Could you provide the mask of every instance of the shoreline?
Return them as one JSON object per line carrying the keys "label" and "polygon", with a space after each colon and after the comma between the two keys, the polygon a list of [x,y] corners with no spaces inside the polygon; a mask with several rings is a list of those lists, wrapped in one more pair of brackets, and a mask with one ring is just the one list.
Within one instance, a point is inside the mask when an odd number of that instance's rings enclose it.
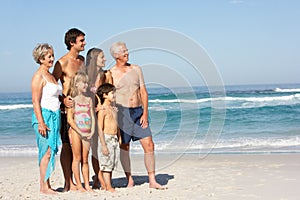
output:
{"label": "shoreline", "polygon": [[[117,169],[113,173],[113,184],[116,188],[117,192],[113,194],[105,191],[95,190],[95,194],[72,192],[60,193],[54,196],[44,195],[39,194],[39,171],[37,157],[33,156],[27,157],[0,157],[0,165],[1,169],[0,176],[0,199],[111,199],[130,199],[135,200],[143,198],[144,199],[223,199],[227,200],[242,199],[298,199],[300,195],[300,191],[297,189],[300,182],[300,153],[294,153],[290,154],[210,154],[202,158],[198,155],[190,154],[186,154],[181,156],[160,154],[156,156],[156,175],[157,181],[169,188],[166,190],[156,190],[148,188],[148,177],[143,162],[143,155],[132,155],[132,171],[135,181],[135,186],[132,188],[125,188],[126,184],[126,180],[119,162]],[[59,190],[63,187],[63,181],[62,172],[59,160],[59,156],[56,156],[56,168],[54,172],[51,176],[51,182],[52,188]],[[90,177],[93,175],[90,161]]]}
{"label": "shoreline", "polygon": [[[275,148],[255,149],[250,150],[248,149],[244,149],[238,148],[234,149],[218,149],[214,148],[210,149],[179,149],[181,148],[173,149],[168,149],[160,150],[156,149],[156,155],[166,156],[171,155],[199,155],[202,157],[209,155],[258,155],[291,154],[300,154],[300,149],[297,145],[292,147],[281,148],[273,149]],[[18,145],[8,144],[0,145],[0,157],[38,157],[38,148],[35,143],[31,145],[27,145],[17,144]],[[143,151],[140,146],[140,149],[131,149],[130,154],[136,156],[143,155]],[[61,150],[61,145],[58,151],[57,156],[60,156]]]}

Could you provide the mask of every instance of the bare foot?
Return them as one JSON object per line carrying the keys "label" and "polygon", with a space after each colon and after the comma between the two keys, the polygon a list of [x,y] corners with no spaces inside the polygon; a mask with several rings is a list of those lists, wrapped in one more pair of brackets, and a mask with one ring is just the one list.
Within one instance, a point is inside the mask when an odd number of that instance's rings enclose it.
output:
{"label": "bare foot", "polygon": [[164,187],[159,184],[156,182],[157,183],[153,183],[149,184],[149,188],[154,189],[161,190],[165,190],[169,188],[165,187]]}
{"label": "bare foot", "polygon": [[105,182],[101,182],[100,180],[100,189],[102,190],[106,190],[106,186]]}
{"label": "bare foot", "polygon": [[130,177],[128,181],[127,188],[133,187],[134,185],[134,181],[132,177]]}
{"label": "bare foot", "polygon": [[88,192],[95,193],[95,191],[91,188],[88,186],[88,187],[84,189]]}
{"label": "bare foot", "polygon": [[106,190],[106,187],[102,187],[101,185],[100,190]]}
{"label": "bare foot", "polygon": [[77,190],[77,186],[75,184],[71,184],[70,189],[72,191],[76,191]]}
{"label": "bare foot", "polygon": [[62,192],[75,191],[77,190],[77,188],[75,184],[70,184],[72,185],[65,185],[62,191]]}
{"label": "bare foot", "polygon": [[70,186],[65,184],[63,189],[62,192],[68,192],[70,190]]}
{"label": "bare foot", "polygon": [[57,195],[58,193],[52,189],[50,188],[42,190],[41,189],[40,193],[48,195]]}
{"label": "bare foot", "polygon": [[116,190],[113,188],[109,188],[105,190],[108,191],[112,193],[114,193]]}
{"label": "bare foot", "polygon": [[81,187],[76,189],[80,192],[86,192],[85,188]]}

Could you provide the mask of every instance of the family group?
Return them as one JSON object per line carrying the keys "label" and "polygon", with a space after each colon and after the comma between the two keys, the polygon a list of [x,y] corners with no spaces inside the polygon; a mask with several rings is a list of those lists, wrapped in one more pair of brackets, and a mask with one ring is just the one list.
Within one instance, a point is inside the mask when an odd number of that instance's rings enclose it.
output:
{"label": "family group", "polygon": [[[116,166],[118,160],[120,160],[128,182],[127,187],[134,187],[134,180],[131,173],[130,146],[130,141],[139,141],[144,151],[144,163],[149,176],[149,188],[164,189],[155,179],[155,166],[154,145],[148,121],[148,95],[141,67],[129,63],[129,52],[124,42],[116,42],[111,45],[110,52],[115,61],[115,65],[108,70],[104,70],[106,60],[103,51],[97,47],[89,49],[85,58],[79,53],[85,50],[85,33],[77,28],[71,28],[65,34],[64,41],[68,52],[54,63],[54,48],[48,43],[38,44],[33,51],[34,60],[39,66],[38,70],[34,73],[31,84],[33,109],[32,122],[36,137],[39,154],[38,159],[40,171],[40,192],[47,194],[58,194],[50,185],[50,176],[55,167],[55,157],[61,145],[60,160],[65,183],[63,191],[75,190],[83,192],[93,192],[93,189],[101,189],[114,192],[115,190],[111,183],[112,173]],[[92,187],[89,183],[89,155],[92,155],[91,161],[93,170],[95,174]],[[54,65],[52,73],[48,70]],[[98,148],[102,151],[98,156]],[[83,185],[80,178],[83,177]]]}

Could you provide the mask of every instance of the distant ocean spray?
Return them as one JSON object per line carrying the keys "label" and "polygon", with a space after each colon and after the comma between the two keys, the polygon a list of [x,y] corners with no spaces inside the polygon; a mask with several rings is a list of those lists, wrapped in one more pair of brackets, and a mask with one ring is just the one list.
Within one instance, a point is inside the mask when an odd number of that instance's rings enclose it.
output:
{"label": "distant ocean spray", "polygon": [[[226,96],[222,97],[212,97],[205,87],[197,87],[193,88],[192,92],[183,88],[170,89],[166,88],[149,88],[149,101],[150,123],[153,133],[153,138],[156,144],[155,148],[157,153],[218,153],[222,154],[233,153],[300,153],[300,84],[286,84],[284,85],[253,85],[231,86],[226,87]],[[31,126],[31,116],[33,111],[30,93],[1,93],[0,98],[0,156],[20,156],[37,155],[37,151],[34,132]],[[212,102],[221,102],[226,104],[226,113],[220,134],[218,134],[211,140],[206,140],[210,136],[208,132],[214,112],[213,113]],[[138,143],[133,143],[132,146],[133,153],[142,153],[142,149]]]}

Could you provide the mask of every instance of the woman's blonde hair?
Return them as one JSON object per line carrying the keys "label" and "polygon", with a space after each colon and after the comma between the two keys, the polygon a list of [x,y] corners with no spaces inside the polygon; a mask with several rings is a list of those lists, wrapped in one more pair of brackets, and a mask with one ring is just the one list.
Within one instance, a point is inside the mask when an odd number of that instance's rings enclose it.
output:
{"label": "woman's blonde hair", "polygon": [[73,98],[74,97],[78,95],[79,93],[77,85],[77,83],[81,81],[85,83],[88,83],[88,76],[85,72],[81,71],[79,72],[77,72],[73,78],[71,80],[69,89],[68,94],[69,95]]}
{"label": "woman's blonde hair", "polygon": [[53,50],[53,47],[47,43],[43,43],[41,44],[37,44],[35,48],[33,49],[32,54],[34,59],[36,63],[41,64],[40,60],[45,59],[45,57],[49,51],[50,50],[54,51]]}

